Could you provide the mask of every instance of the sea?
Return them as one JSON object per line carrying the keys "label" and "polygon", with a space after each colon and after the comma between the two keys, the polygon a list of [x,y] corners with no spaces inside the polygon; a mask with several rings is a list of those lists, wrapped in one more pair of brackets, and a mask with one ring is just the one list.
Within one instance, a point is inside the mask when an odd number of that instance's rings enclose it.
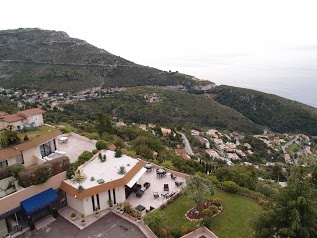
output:
{"label": "sea", "polygon": [[317,46],[301,47],[280,50],[272,52],[261,52],[257,54],[253,52],[252,54],[244,53],[240,54],[220,53],[190,56],[158,58],[152,61],[148,60],[151,65],[163,70],[169,70],[181,72],[187,74],[216,83],[218,85],[227,85],[252,89],[276,95],[300,102],[317,108]]}

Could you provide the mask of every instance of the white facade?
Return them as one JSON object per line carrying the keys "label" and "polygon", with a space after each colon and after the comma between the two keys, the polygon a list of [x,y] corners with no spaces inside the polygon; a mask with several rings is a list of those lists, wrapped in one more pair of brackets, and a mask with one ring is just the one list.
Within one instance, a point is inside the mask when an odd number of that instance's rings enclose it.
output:
{"label": "white facade", "polygon": [[[103,192],[102,193],[93,195],[93,199],[90,197],[83,198],[82,200],[75,197],[67,193],[66,193],[68,205],[69,206],[73,209],[80,213],[85,215],[86,216],[93,214],[94,212],[93,208],[98,206],[100,210],[103,210],[109,208],[108,202],[109,198],[109,192],[110,190],[110,197],[113,202],[114,206],[115,204],[124,202],[126,200],[125,189],[125,188],[126,187],[123,186]],[[99,205],[98,202],[98,196],[99,198]],[[94,199],[94,207],[93,205],[93,201]],[[114,197],[114,192],[115,194],[115,200]]]}

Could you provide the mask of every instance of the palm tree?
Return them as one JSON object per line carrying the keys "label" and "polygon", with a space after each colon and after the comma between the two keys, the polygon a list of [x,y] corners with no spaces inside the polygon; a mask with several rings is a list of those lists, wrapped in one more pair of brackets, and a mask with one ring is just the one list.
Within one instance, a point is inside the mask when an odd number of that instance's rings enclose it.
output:
{"label": "palm tree", "polygon": [[80,170],[77,170],[75,171],[73,176],[72,177],[71,181],[74,183],[79,183],[81,185],[82,182],[87,178],[85,174],[84,174],[82,170],[78,169]]}

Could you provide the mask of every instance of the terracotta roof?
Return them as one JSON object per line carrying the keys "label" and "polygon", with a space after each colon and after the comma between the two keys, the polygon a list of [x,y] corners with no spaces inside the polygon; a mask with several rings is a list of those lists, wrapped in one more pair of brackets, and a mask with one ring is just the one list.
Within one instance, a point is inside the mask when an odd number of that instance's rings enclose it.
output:
{"label": "terracotta roof", "polygon": [[186,150],[184,149],[175,149],[175,153],[178,155],[187,154]]}
{"label": "terracotta roof", "polygon": [[6,160],[6,159],[14,157],[18,155],[21,155],[21,151],[18,150],[13,148],[8,148],[0,150],[0,161]]}
{"label": "terracotta roof", "polygon": [[9,123],[12,122],[21,121],[19,120],[23,120],[26,118],[22,116],[17,114],[12,114],[14,115],[8,115],[2,116],[4,117],[0,119],[1,120],[2,120]]}
{"label": "terracotta roof", "polygon": [[40,108],[33,108],[31,109],[30,109],[22,111],[19,111],[16,113],[27,117],[28,116],[40,114],[42,114],[46,112]]}
{"label": "terracotta roof", "polygon": [[30,141],[25,142],[20,144],[14,145],[10,148],[8,148],[0,150],[0,161],[3,160],[5,160],[15,156],[21,154],[22,151],[38,146],[62,134],[58,129],[52,128],[52,131],[33,139]]}
{"label": "terracotta roof", "polygon": [[112,143],[108,145],[108,150],[114,151],[118,148],[113,144]]}
{"label": "terracotta roof", "polygon": [[109,182],[105,183],[89,188],[82,190],[84,191],[78,192],[76,188],[69,184],[63,181],[60,187],[60,189],[69,194],[73,196],[77,196],[78,199],[83,199],[91,196],[97,194],[122,186],[126,185],[138,172],[141,168],[143,168],[146,163],[145,161],[139,161],[125,176],[119,179]]}
{"label": "terracotta roof", "polygon": [[8,115],[8,113],[1,111],[0,112],[0,117],[6,115]]}

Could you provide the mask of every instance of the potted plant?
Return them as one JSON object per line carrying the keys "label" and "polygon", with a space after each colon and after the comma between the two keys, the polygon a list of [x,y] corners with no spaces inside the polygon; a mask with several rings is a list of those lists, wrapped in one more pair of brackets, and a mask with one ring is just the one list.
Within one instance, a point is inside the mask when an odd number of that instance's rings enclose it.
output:
{"label": "potted plant", "polygon": [[112,210],[113,208],[113,202],[110,198],[108,201],[109,208]]}
{"label": "potted plant", "polygon": [[119,214],[122,204],[121,203],[117,203],[117,208],[116,210]]}
{"label": "potted plant", "polygon": [[77,218],[77,216],[75,212],[72,212],[70,215],[72,221],[75,221]]}
{"label": "potted plant", "polygon": [[86,224],[85,217],[84,219],[84,214],[82,214],[81,217],[82,217],[81,224],[83,226],[87,225]]}
{"label": "potted plant", "polygon": [[140,222],[142,217],[142,212],[138,210],[136,210],[136,214],[137,222]]}
{"label": "potted plant", "polygon": [[120,214],[123,214],[124,212],[124,204],[122,203],[120,207]]}
{"label": "potted plant", "polygon": [[99,207],[97,206],[95,209],[95,216],[97,219],[100,215],[99,211]]}

